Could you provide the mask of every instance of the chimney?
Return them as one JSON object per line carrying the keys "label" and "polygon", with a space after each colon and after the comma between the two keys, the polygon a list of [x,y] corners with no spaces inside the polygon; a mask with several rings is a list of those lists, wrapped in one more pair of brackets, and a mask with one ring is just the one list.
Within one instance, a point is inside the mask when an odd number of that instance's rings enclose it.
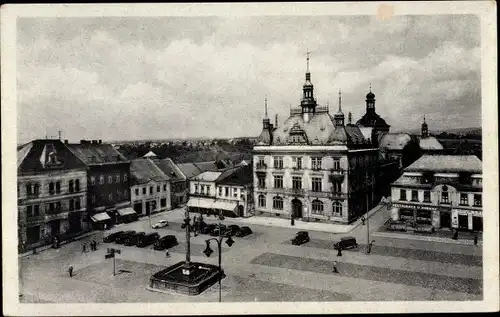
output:
{"label": "chimney", "polygon": [[66,138],[64,141],[64,144],[69,144],[68,140]]}

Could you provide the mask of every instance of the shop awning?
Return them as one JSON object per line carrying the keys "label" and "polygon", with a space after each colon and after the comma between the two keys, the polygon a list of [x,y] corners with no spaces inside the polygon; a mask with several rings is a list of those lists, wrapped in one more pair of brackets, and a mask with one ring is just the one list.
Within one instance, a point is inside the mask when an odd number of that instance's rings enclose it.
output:
{"label": "shop awning", "polygon": [[118,209],[118,212],[120,216],[124,216],[136,214],[136,213],[132,208],[128,207],[129,208]]}
{"label": "shop awning", "polygon": [[194,208],[217,209],[233,211],[237,206],[237,203],[235,202],[210,199],[205,199],[201,198],[191,197],[188,202],[186,206]]}
{"label": "shop awning", "polygon": [[102,213],[98,213],[92,216],[91,215],[91,219],[95,222],[104,221],[111,219],[109,215],[107,213],[103,212]]}

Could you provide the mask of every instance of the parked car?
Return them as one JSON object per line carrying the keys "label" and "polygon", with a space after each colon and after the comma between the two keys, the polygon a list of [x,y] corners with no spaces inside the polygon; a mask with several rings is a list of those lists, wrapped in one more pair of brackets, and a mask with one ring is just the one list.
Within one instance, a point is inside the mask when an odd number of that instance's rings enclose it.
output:
{"label": "parked car", "polygon": [[173,235],[169,235],[162,237],[154,243],[154,250],[161,250],[167,249],[175,246],[179,244],[178,243],[177,238]]}
{"label": "parked car", "polygon": [[152,233],[150,233],[143,236],[139,237],[136,243],[136,246],[139,247],[145,247],[156,242],[158,239],[159,241],[160,235],[156,232]]}
{"label": "parked car", "polygon": [[155,229],[166,227],[169,225],[167,220],[160,220],[160,221],[152,225],[152,228]]}
{"label": "parked car", "polygon": [[237,225],[229,225],[225,233],[225,237],[228,237],[233,236],[239,231],[240,227]]}
{"label": "parked car", "polygon": [[124,242],[124,245],[128,246],[132,246],[136,244],[139,239],[147,233],[143,232],[140,232],[138,233],[137,233],[128,237]]}
{"label": "parked car", "polygon": [[292,240],[292,244],[295,245],[300,245],[309,242],[310,240],[308,233],[309,232],[303,231],[301,231],[296,234],[296,235]]}
{"label": "parked car", "polygon": [[252,230],[247,226],[243,226],[236,232],[235,236],[238,237],[243,237],[252,234]]}
{"label": "parked car", "polygon": [[206,224],[200,231],[201,234],[209,234],[215,229],[216,225],[217,224]]}
{"label": "parked car", "polygon": [[132,230],[130,231],[126,231],[122,233],[122,234],[117,237],[116,238],[114,242],[117,244],[123,244],[127,238],[135,234],[137,232]]}
{"label": "parked car", "polygon": [[222,225],[216,225],[215,227],[210,233],[211,236],[215,236],[224,235],[227,230],[227,227],[225,225],[221,224]]}
{"label": "parked car", "polygon": [[103,242],[108,243],[115,241],[116,238],[120,236],[120,235],[124,233],[124,231],[119,231],[112,233],[107,236],[103,238]]}
{"label": "parked car", "polygon": [[358,246],[358,245],[355,238],[353,237],[342,237],[340,241],[334,244],[334,248],[338,250],[339,249],[343,250],[348,249],[357,248]]}

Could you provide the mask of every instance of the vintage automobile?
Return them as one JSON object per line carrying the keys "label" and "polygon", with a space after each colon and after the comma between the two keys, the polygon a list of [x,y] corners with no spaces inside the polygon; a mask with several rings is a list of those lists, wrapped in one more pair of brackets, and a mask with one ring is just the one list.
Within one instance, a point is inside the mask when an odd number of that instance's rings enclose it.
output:
{"label": "vintage automobile", "polygon": [[301,231],[296,234],[296,235],[292,240],[292,244],[295,245],[301,245],[310,241],[310,239],[307,231]]}
{"label": "vintage automobile", "polygon": [[103,238],[103,242],[107,243],[114,242],[120,235],[124,233],[124,231],[119,231],[112,233],[107,236]]}
{"label": "vintage automobile", "polygon": [[144,232],[140,232],[130,236],[126,239],[125,240],[123,244],[126,246],[131,246],[135,245],[140,238],[147,234]]}
{"label": "vintage automobile", "polygon": [[154,243],[154,250],[159,250],[159,251],[173,247],[177,245],[178,245],[178,243],[177,238],[173,235],[169,235],[162,237]]}
{"label": "vintage automobile", "polygon": [[243,226],[236,232],[235,236],[238,237],[243,237],[252,234],[252,230],[247,226]]}
{"label": "vintage automobile", "polygon": [[357,248],[358,246],[358,245],[355,238],[353,237],[342,237],[340,241],[335,243],[334,246],[334,247],[337,251],[339,249],[344,250],[348,249]]}
{"label": "vintage automobile", "polygon": [[160,220],[160,221],[152,225],[152,228],[155,229],[166,227],[168,226],[168,221],[166,220]]}
{"label": "vintage automobile", "polygon": [[215,227],[210,233],[211,236],[217,236],[221,235],[221,236],[225,235],[226,230],[227,232],[227,227],[223,224],[219,225],[216,225]]}
{"label": "vintage automobile", "polygon": [[160,235],[156,232],[152,233],[150,233],[143,236],[139,237],[136,243],[136,246],[139,247],[145,247],[156,242],[158,239],[159,241]]}
{"label": "vintage automobile", "polygon": [[116,238],[114,242],[117,244],[123,244],[127,238],[135,234],[137,232],[132,230],[130,231],[126,231],[121,234],[117,237]]}
{"label": "vintage automobile", "polygon": [[215,229],[216,225],[217,224],[206,224],[200,231],[201,234],[209,234]]}
{"label": "vintage automobile", "polygon": [[241,228],[237,225],[229,225],[226,230],[225,234],[225,238],[226,237],[234,236],[239,230]]}

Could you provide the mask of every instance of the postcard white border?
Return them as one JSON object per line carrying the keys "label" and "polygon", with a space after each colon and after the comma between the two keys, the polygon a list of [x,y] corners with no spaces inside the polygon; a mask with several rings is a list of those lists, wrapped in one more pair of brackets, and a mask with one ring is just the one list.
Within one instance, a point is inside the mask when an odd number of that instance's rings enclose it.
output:
{"label": "postcard white border", "polygon": [[[323,313],[327,314],[368,312],[373,313],[396,312],[466,312],[499,310],[498,239],[499,231],[498,184],[498,132],[497,81],[496,67],[497,62],[496,7],[493,1],[453,1],[444,2],[304,3],[178,4],[139,4],[27,5],[5,5],[1,7],[1,70],[2,170],[2,242],[4,315],[31,315],[50,316],[76,314],[81,315],[159,315],[228,314],[291,314],[300,313],[304,314]],[[221,303],[193,303],[83,304],[19,304],[18,291],[18,264],[17,251],[16,162],[16,51],[16,17],[160,16],[240,16],[281,15],[378,15],[383,18],[390,18],[391,14],[400,15],[476,14],[481,18],[482,74],[482,98],[484,215],[489,219],[484,222],[483,248],[484,292],[484,301],[458,302],[417,302],[345,302]]]}

